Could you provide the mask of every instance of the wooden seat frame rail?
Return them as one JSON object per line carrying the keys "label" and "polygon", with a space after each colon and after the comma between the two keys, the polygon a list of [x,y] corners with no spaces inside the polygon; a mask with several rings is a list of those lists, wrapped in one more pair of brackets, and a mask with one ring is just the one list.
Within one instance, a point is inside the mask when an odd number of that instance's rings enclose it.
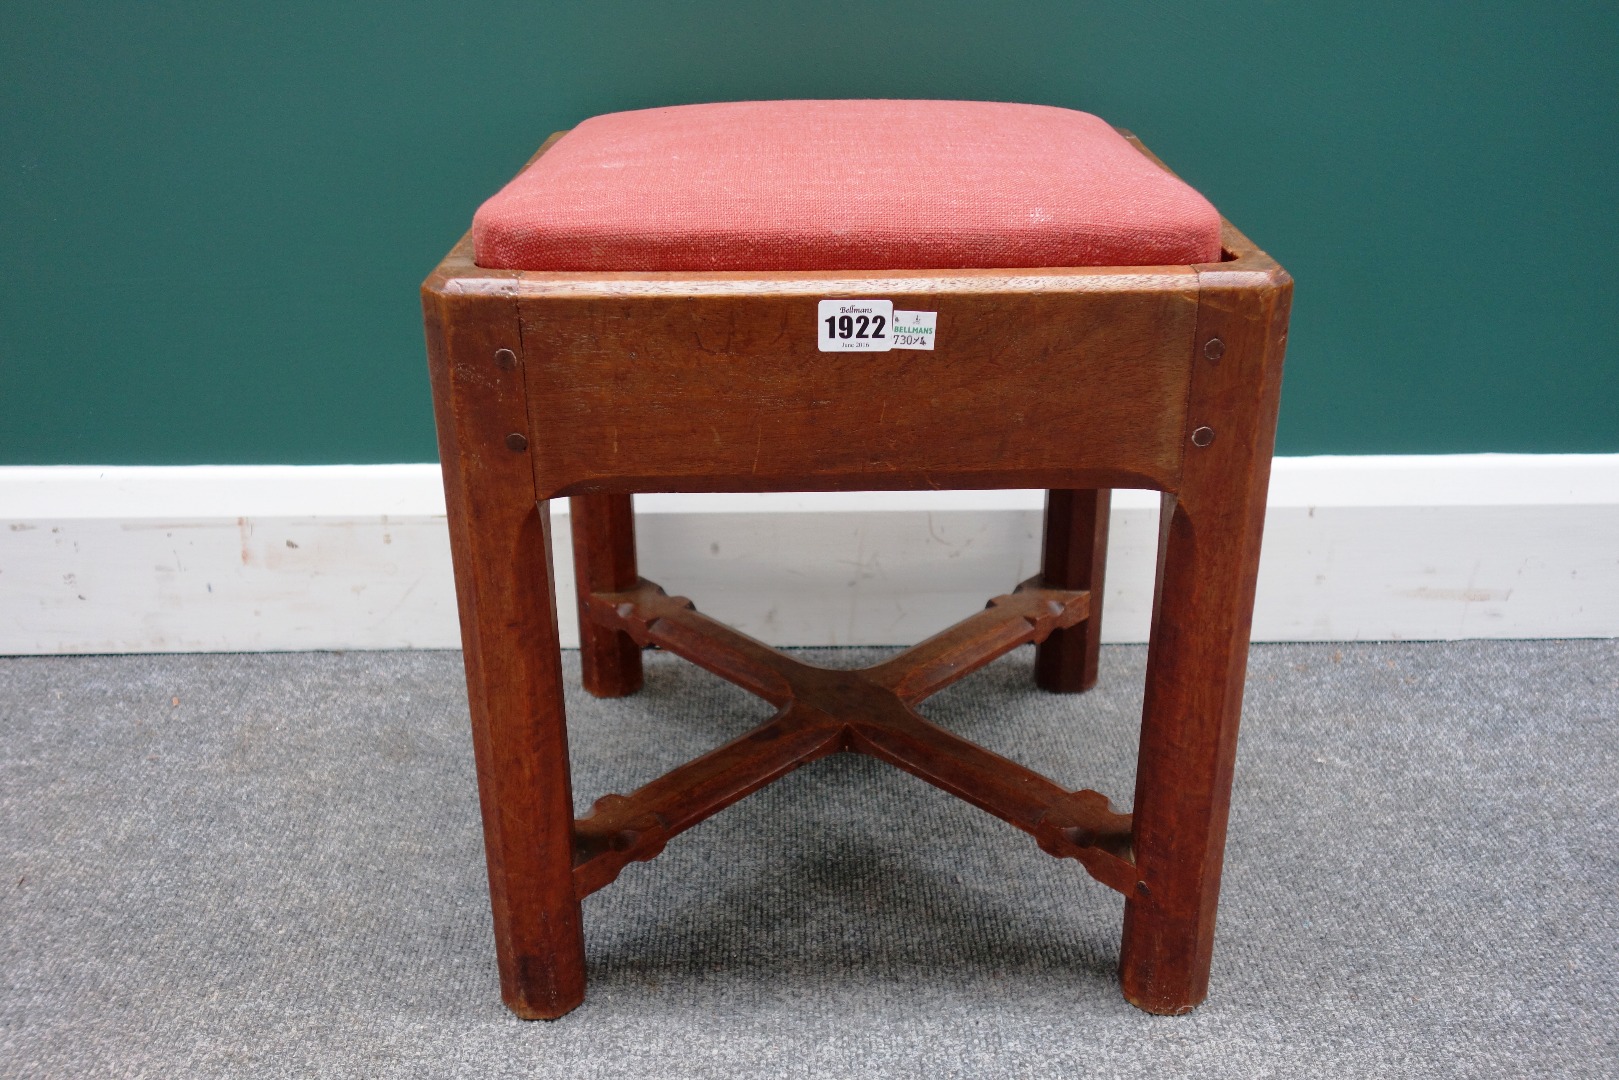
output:
{"label": "wooden seat frame rail", "polygon": [[[1206,997],[1253,598],[1291,292],[1288,274],[1227,223],[1222,262],[1196,266],[868,272],[571,273],[480,269],[465,237],[423,285],[424,311],[456,576],[502,994],[520,1017],[557,1018],[584,999],[585,966],[580,899],[612,882],[628,862],[656,857],[670,838],[803,764],[844,750],[881,758],[1008,822],[1127,897],[1119,973],[1125,998],[1149,1012],[1184,1013]],[[801,662],[710,618],[637,574],[631,493],[657,491],[800,491],[950,488],[1047,488],[1042,573],[954,627],[863,671],[830,670]],[[1036,643],[1035,680],[1052,692],[1080,692],[1095,683],[1110,489],[1157,489],[1163,510],[1133,814],[1118,814],[1097,791],[1073,791],[930,723],[915,711],[922,700],[1021,644]],[[571,496],[584,686],[601,697],[632,693],[641,686],[641,649],[655,645],[704,667],[776,706],[770,721],[627,795],[604,795],[585,818],[574,820],[551,559],[550,499]],[[817,353],[816,301],[867,296],[940,314],[935,352]]]}

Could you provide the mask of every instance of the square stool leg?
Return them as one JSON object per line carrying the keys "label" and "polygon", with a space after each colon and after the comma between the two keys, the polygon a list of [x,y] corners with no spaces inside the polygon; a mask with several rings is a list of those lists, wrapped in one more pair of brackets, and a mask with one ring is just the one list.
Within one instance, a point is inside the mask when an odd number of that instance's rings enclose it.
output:
{"label": "square stool leg", "polygon": [[1253,589],[1244,587],[1244,536],[1221,532],[1219,525],[1233,522],[1194,521],[1174,495],[1164,498],[1159,581],[1151,633],[1133,819],[1133,841],[1139,882],[1127,899],[1120,964],[1121,987],[1126,999],[1149,1012],[1174,1014],[1190,1010],[1207,995],[1247,650],[1247,612]]}
{"label": "square stool leg", "polygon": [[1267,288],[1248,274],[1216,271],[1204,275],[1197,336],[1202,362],[1195,364],[1188,404],[1188,449],[1179,490],[1162,496],[1158,572],[1148,656],[1132,832],[1137,883],[1127,895],[1120,964],[1121,989],[1128,1001],[1152,1013],[1186,1013],[1207,995],[1280,382],[1282,350],[1286,339],[1288,288]]}
{"label": "square stool leg", "polygon": [[580,905],[573,886],[573,810],[553,576],[549,502],[537,500],[526,440],[520,347],[508,303],[498,298],[433,295],[423,300],[463,646],[502,999],[523,1019],[556,1018],[581,1003],[585,990],[585,962]]}
{"label": "square stool leg", "polygon": [[570,498],[574,563],[579,611],[582,681],[586,690],[597,697],[620,697],[635,693],[643,684],[642,650],[628,634],[606,627],[591,617],[587,609],[591,593],[613,593],[631,590],[638,581],[632,495],[596,494]]}
{"label": "square stool leg", "polygon": [[1048,490],[1045,508],[1042,553],[1042,579],[1047,587],[1090,591],[1089,617],[1080,625],[1056,631],[1036,648],[1035,675],[1037,685],[1051,692],[1072,693],[1091,689],[1097,680],[1103,595],[1111,496],[1109,489]]}

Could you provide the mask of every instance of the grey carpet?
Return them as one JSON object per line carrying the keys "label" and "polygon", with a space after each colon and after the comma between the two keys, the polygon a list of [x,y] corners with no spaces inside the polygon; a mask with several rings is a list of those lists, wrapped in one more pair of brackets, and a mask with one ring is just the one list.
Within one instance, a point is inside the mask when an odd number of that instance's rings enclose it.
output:
{"label": "grey carpet", "polygon": [[[1619,984],[1619,642],[1261,646],[1254,650],[1211,999],[1187,1018],[1153,1018],[1124,1004],[1114,982],[1121,899],[1003,824],[873,760],[839,757],[809,767],[702,825],[586,902],[592,991],[584,1007],[556,1024],[518,1022],[498,1002],[459,657],[445,653],[0,659],[0,1075],[36,1077],[943,1077],[1619,1076],[1614,994]],[[1025,649],[924,705],[937,720],[1074,786],[1093,786],[1128,804],[1144,650],[1108,649],[1100,689],[1075,699],[1032,691]],[[763,704],[661,654],[640,697],[605,704],[571,691],[578,798],[626,790],[766,716]],[[823,662],[850,666],[875,654],[826,651]]]}

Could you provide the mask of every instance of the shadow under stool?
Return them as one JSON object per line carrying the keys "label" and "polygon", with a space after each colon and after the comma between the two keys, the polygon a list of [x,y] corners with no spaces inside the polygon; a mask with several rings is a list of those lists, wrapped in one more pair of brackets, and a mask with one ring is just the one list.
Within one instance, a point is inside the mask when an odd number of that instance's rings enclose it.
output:
{"label": "shadow under stool", "polygon": [[[1119,975],[1125,998],[1152,1013],[1187,1012],[1206,995],[1291,286],[1290,277],[1131,137],[1084,113],[1040,106],[936,101],[799,101],[686,106],[598,116],[550,140],[515,179],[476,213],[474,227],[423,284],[424,313],[460,611],[502,995],[520,1017],[557,1018],[583,1001],[586,979],[580,901],[689,827],[807,762],[841,751],[876,756],[999,817],[1126,897]],[[966,620],[872,668],[849,672],[808,665],[711,619],[637,574],[633,493],[941,489],[1046,488],[1042,571]],[[928,722],[915,709],[925,698],[1022,644],[1035,643],[1038,685],[1065,694],[1095,683],[1110,489],[1159,490],[1163,512],[1133,814],[1120,814],[1097,791],[1073,791]],[[548,504],[570,496],[585,688],[601,697],[628,695],[642,685],[641,650],[655,645],[710,670],[776,706],[769,722],[626,795],[605,795],[584,819],[573,818]]]}

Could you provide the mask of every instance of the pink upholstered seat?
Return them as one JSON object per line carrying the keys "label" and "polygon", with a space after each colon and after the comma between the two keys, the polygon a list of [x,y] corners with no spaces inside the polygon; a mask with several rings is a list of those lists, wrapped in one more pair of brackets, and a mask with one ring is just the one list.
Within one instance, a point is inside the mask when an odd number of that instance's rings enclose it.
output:
{"label": "pink upholstered seat", "polygon": [[1185,264],[1219,259],[1219,215],[1203,196],[1151,163],[1099,117],[1054,107],[980,102],[863,100],[745,102],[671,107],[602,115],[582,122],[478,210],[473,226],[477,264],[491,268],[588,271],[922,269]]}

